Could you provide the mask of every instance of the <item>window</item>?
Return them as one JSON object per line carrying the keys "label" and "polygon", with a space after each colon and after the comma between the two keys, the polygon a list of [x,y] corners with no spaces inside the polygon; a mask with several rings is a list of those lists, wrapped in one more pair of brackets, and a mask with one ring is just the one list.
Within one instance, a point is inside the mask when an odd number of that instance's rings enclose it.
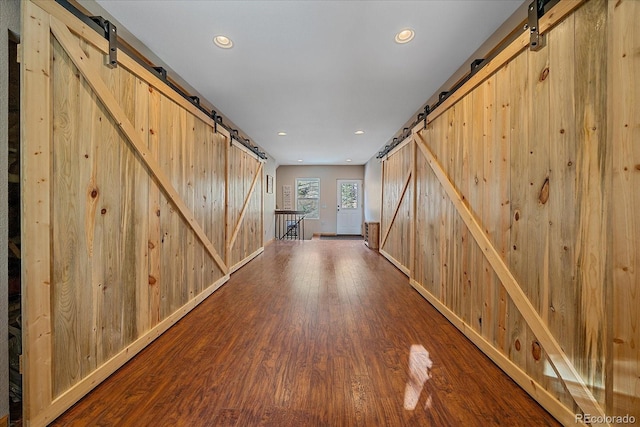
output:
{"label": "window", "polygon": [[319,210],[320,188],[320,179],[316,178],[296,178],[296,210],[306,212],[305,219],[319,219]]}
{"label": "window", "polygon": [[347,183],[340,183],[340,195],[341,201],[340,208],[345,209],[358,209],[358,182],[349,182]]}

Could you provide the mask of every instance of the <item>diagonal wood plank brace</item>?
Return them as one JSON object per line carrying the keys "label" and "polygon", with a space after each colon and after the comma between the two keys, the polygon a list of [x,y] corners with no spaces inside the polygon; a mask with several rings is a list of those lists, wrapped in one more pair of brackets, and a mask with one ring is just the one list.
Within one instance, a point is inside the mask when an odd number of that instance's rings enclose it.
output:
{"label": "diagonal wood plank brace", "polygon": [[400,197],[394,209],[394,213],[393,214],[390,222],[384,234],[379,247],[382,248],[386,242],[392,227],[394,223],[400,208],[404,199],[405,194],[409,186],[411,180],[412,172],[410,169],[405,179],[403,187],[401,192]]}
{"label": "diagonal wood plank brace", "polygon": [[423,136],[419,133],[415,133],[416,144],[422,153],[462,219],[490,264],[522,316],[547,353],[550,362],[554,370],[579,407],[586,413],[604,418],[605,414],[603,410],[564,351],[529,300],[519,284],[498,252],[495,248],[470,209],[465,204],[461,195],[447,176],[428,146]]}
{"label": "diagonal wood plank brace", "polygon": [[194,214],[186,204],[152,155],[121,107],[95,69],[87,60],[85,55],[66,26],[51,15],[50,22],[51,30],[54,35],[100,100],[112,116],[116,123],[150,171],[157,180],[161,188],[176,207],[224,274],[228,274],[228,268],[203,230],[196,220]]}
{"label": "diagonal wood plank brace", "polygon": [[231,237],[228,244],[228,250],[231,250],[233,247],[237,238],[239,232],[250,201],[255,189],[257,182],[261,175],[263,164],[264,163],[260,162],[245,200],[238,219],[236,223]]}

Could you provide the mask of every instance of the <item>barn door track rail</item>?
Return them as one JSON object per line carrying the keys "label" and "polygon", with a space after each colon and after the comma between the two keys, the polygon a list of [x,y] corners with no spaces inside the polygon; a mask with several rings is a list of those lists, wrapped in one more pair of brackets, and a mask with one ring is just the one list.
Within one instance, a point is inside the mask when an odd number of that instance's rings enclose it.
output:
{"label": "barn door track rail", "polygon": [[[383,158],[407,137],[407,128],[411,129],[423,122],[425,127],[430,118],[432,120],[436,117],[427,117],[451,98],[453,104],[469,90],[463,90],[463,94],[457,93],[464,87],[469,87],[468,82],[489,64],[497,62],[503,63],[502,59],[505,55],[514,56],[518,52],[510,52],[509,48],[515,40],[523,40],[518,44],[523,49],[527,47],[533,51],[540,50],[544,45],[543,34],[556,22],[558,18],[565,15],[581,4],[583,0],[565,2],[558,14],[549,13],[552,8],[560,3],[560,0],[534,0],[528,7],[527,19],[520,33],[506,39],[485,58],[476,59],[471,62],[468,73],[447,91],[439,92],[438,101],[432,105],[426,105],[424,109],[418,113],[414,121],[397,134],[375,157],[379,159]],[[493,67],[487,67],[492,69],[482,74],[489,76],[493,71]],[[547,18],[541,21],[543,17]]]}
{"label": "barn door track rail", "polygon": [[166,70],[162,67],[154,66],[148,64],[139,57],[139,53],[133,52],[127,47],[126,43],[118,43],[117,28],[113,23],[100,16],[88,16],[78,9],[67,0],[54,0],[60,5],[79,19],[88,27],[105,37],[108,42],[108,57],[106,65],[111,68],[115,68],[118,64],[117,57],[117,51],[121,50],[136,61],[136,63],[148,71],[152,73],[161,80],[175,92],[185,99],[207,116],[213,120],[215,130],[219,126],[223,128],[230,134],[236,134],[233,138],[243,145],[259,158],[265,160],[267,159],[266,153],[261,151],[257,145],[252,144],[249,138],[239,136],[238,130],[230,127],[223,123],[222,117],[214,110],[208,110],[201,105],[199,97],[190,95],[171,81]]}

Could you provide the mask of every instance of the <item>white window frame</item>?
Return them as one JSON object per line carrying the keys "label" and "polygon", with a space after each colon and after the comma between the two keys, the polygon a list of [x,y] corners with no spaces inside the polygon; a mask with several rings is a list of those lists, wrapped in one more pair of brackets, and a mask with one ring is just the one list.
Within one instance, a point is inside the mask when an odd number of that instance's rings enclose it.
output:
{"label": "white window frame", "polygon": [[304,181],[317,181],[318,187],[318,195],[317,199],[315,198],[305,198],[301,200],[317,200],[318,209],[317,210],[317,216],[306,215],[304,220],[311,219],[319,219],[320,211],[320,197],[321,185],[320,178],[305,177],[303,178],[296,178],[295,183],[295,202],[296,210],[301,211],[298,204],[299,200],[298,195],[298,190],[299,182]]}

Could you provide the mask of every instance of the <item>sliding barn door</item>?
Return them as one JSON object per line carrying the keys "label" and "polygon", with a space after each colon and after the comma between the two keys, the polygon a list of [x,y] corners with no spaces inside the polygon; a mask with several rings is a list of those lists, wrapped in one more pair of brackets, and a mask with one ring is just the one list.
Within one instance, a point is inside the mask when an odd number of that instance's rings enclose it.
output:
{"label": "sliding barn door", "polygon": [[263,162],[253,153],[235,141],[229,146],[228,207],[228,263],[231,267],[231,271],[235,271],[263,251]]}
{"label": "sliding barn door", "polygon": [[[638,143],[640,86],[633,80],[640,68],[639,55],[640,34],[634,24],[640,17],[638,2],[593,0],[585,2],[561,2],[540,21],[546,44],[538,51],[524,50],[529,34],[524,34],[428,115],[428,123],[413,129],[416,152],[414,172],[415,185],[414,232],[403,232],[398,241],[412,242],[411,284],[529,393],[564,424],[576,423],[576,415],[640,417],[639,360],[638,295],[640,288],[638,277],[640,235],[638,216],[639,154]],[[384,163],[384,223],[392,240],[395,230],[389,208],[397,203],[403,167],[398,167],[397,152]],[[396,261],[401,255],[400,248],[388,246]]]}
{"label": "sliding barn door", "polygon": [[[104,66],[107,42],[53,2],[23,2],[22,67],[23,238],[24,390],[25,417],[30,426],[47,424],[183,316],[228,279],[225,221],[227,134],[218,133],[212,120],[119,50],[117,69]],[[243,164],[238,180],[248,173],[250,181],[260,168]],[[253,202],[248,218],[255,224],[260,211]]]}
{"label": "sliding barn door", "polygon": [[380,253],[407,275],[409,275],[410,261],[410,247],[408,239],[411,230],[413,189],[412,168],[413,142],[411,136],[388,155],[382,162],[382,199]]}

